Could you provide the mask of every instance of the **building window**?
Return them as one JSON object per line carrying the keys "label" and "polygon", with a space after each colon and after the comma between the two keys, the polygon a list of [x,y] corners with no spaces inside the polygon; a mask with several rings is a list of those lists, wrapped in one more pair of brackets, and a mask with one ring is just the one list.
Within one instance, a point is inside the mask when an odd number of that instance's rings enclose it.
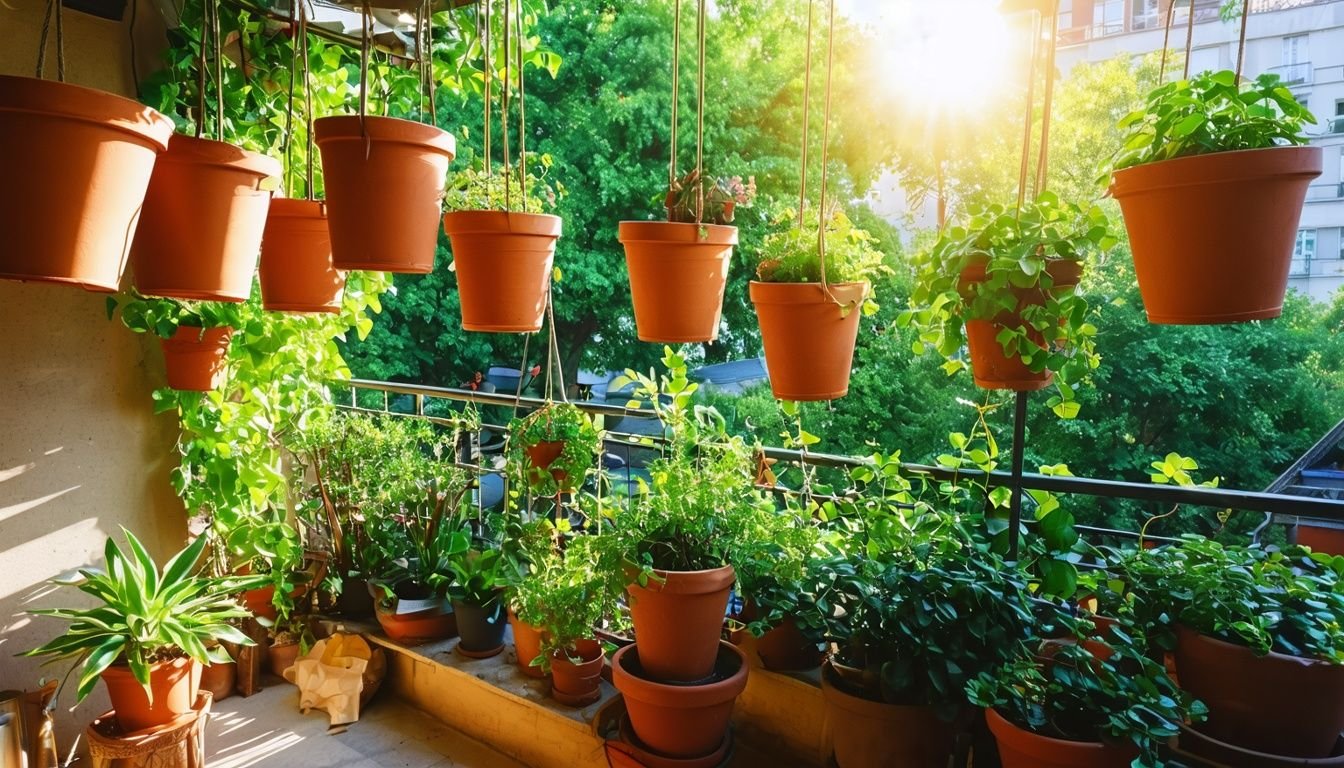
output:
{"label": "building window", "polygon": [[1061,10],[1058,14],[1058,29],[1062,31],[1073,29],[1073,17],[1072,7],[1068,6],[1065,10]]}
{"label": "building window", "polygon": [[1308,34],[1283,37],[1282,46],[1282,65],[1302,64],[1308,61]]}
{"label": "building window", "polygon": [[1132,5],[1133,11],[1130,30],[1140,30],[1162,28],[1162,20],[1158,5],[1158,0],[1134,0]]}
{"label": "building window", "polygon": [[[1328,121],[1327,130],[1331,133],[1344,133],[1344,99],[1338,99],[1335,103],[1334,116]],[[1341,169],[1341,183],[1344,183],[1344,166]]]}
{"label": "building window", "polygon": [[1290,274],[1294,276],[1309,276],[1311,272],[1311,262],[1316,256],[1317,233],[1316,229],[1303,229],[1298,231],[1294,249]]}
{"label": "building window", "polygon": [[1094,11],[1095,27],[1095,33],[1099,36],[1119,34],[1125,32],[1125,21],[1124,17],[1126,4],[1125,0],[1098,0]]}

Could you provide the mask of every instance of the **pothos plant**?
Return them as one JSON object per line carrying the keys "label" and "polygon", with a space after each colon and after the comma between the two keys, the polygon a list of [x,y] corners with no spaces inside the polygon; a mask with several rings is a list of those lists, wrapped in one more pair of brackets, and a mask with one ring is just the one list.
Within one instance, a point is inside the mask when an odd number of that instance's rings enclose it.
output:
{"label": "pothos plant", "polygon": [[946,229],[932,247],[915,259],[916,284],[910,297],[910,308],[898,316],[898,322],[918,329],[917,354],[931,347],[947,359],[943,369],[950,375],[969,367],[963,355],[968,320],[993,322],[1003,354],[1019,360],[1033,372],[1053,371],[1057,392],[1047,403],[1060,418],[1074,418],[1079,410],[1074,391],[1100,364],[1094,339],[1097,333],[1086,298],[1077,286],[1083,265],[1101,258],[1119,242],[1108,216],[1099,205],[1085,207],[1065,202],[1048,191],[1018,209],[993,204],[973,213],[965,225]]}
{"label": "pothos plant", "polygon": [[754,176],[744,181],[741,176],[723,177],[704,176],[698,169],[693,169],[684,176],[670,184],[663,202],[669,223],[695,223],[700,222],[719,225],[729,225],[734,223],[736,208],[750,208],[755,200],[757,189]]}
{"label": "pothos plant", "polygon": [[[523,417],[513,420],[509,426],[509,436],[506,451],[511,470],[521,475],[533,492],[541,496],[549,496],[581,486],[588,473],[593,470],[596,458],[602,447],[601,431],[590,417],[571,403],[549,403]],[[538,445],[560,443],[558,455],[545,466],[539,466],[533,454]]]}
{"label": "pothos plant", "polygon": [[107,297],[106,304],[108,319],[113,319],[119,310],[124,325],[135,333],[151,333],[161,338],[171,338],[179,327],[203,328],[234,327],[240,323],[241,312],[236,304],[218,302],[188,301],[169,298],[145,297],[131,289],[124,293]]}

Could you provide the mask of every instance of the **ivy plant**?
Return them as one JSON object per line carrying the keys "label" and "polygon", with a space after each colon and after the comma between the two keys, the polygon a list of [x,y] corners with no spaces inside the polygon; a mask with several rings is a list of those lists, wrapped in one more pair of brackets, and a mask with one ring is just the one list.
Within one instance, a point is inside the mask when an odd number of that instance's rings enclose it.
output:
{"label": "ivy plant", "polygon": [[[592,418],[570,403],[549,403],[523,417],[511,421],[506,452],[511,472],[523,479],[533,492],[541,496],[554,496],[566,488],[579,487],[594,468],[595,460],[602,447],[602,434]],[[540,443],[563,442],[560,454],[546,467],[534,466],[527,452]]]}
{"label": "ivy plant", "polygon": [[122,322],[130,330],[137,333],[152,333],[160,338],[171,338],[179,327],[207,328],[224,327],[235,327],[240,323],[241,313],[236,304],[220,302],[188,301],[159,297],[145,297],[132,290],[106,298],[106,307],[109,320],[113,319],[119,310]]}
{"label": "ivy plant", "polygon": [[[821,281],[821,265],[819,245],[820,216],[815,206],[806,210],[802,226],[798,226],[797,211],[785,207],[773,220],[774,232],[766,236],[759,251],[755,273],[756,279],[765,282],[796,283],[816,283]],[[832,205],[825,214],[826,244],[825,249],[826,281],[831,284],[870,281],[890,272],[873,236],[855,225],[842,209]]]}

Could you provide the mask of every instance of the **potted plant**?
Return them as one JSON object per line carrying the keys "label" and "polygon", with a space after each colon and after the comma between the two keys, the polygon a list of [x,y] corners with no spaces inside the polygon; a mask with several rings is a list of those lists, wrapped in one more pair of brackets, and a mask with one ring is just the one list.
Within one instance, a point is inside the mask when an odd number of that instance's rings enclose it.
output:
{"label": "potted plant", "polygon": [[229,622],[247,615],[233,600],[232,593],[252,585],[248,578],[210,578],[199,575],[206,538],[200,537],[172,557],[161,570],[132,533],[122,530],[130,550],[127,556],[110,537],[105,546],[105,569],[81,568],[78,581],[68,582],[100,603],[93,608],[41,610],[32,613],[70,621],[69,631],[24,655],[72,659],[81,667],[76,698],[82,702],[101,678],[107,687],[120,726],[126,733],[154,727],[192,710],[196,703],[202,663],[230,661],[218,642],[252,645],[252,641]]}
{"label": "potted plant", "polygon": [[765,669],[778,672],[812,670],[820,666],[826,656],[822,650],[820,627],[809,622],[810,614],[802,607],[817,597],[808,593],[809,586],[816,583],[814,569],[822,552],[823,532],[813,521],[811,510],[790,505],[777,516],[775,527],[739,551],[735,563],[739,593],[744,601],[742,612],[738,619],[745,625],[743,630],[733,633],[733,642],[740,645],[750,643],[753,653]]}
{"label": "potted plant", "polygon": [[[456,651],[469,658],[490,658],[501,652],[507,623],[504,594],[509,583],[507,576],[509,565],[499,548],[492,548],[486,543],[454,553],[447,561],[453,577],[448,587],[460,639]],[[459,535],[470,539],[470,530],[465,528]]]}
{"label": "potted plant", "polygon": [[0,77],[0,143],[3,165],[11,179],[24,179],[23,193],[9,196],[0,212],[0,227],[7,233],[4,256],[0,260],[0,278],[70,283],[95,291],[114,292],[118,288],[156,158],[167,149],[174,124],[165,115],[129,99],[67,83],[5,75]]}
{"label": "potted plant", "polygon": [[[456,175],[448,187],[445,202],[448,212],[443,215],[443,227],[449,237],[461,304],[463,329],[470,331],[523,333],[539,331],[546,311],[556,244],[562,229],[561,218],[541,211],[556,204],[557,194],[542,176],[526,174],[520,161],[516,174],[506,165],[496,174],[473,167]],[[532,167],[550,168],[550,157],[544,155]]]}
{"label": "potted plant", "polygon": [[917,282],[910,299],[914,309],[900,318],[917,326],[921,344],[933,347],[949,361],[944,367],[951,374],[967,366],[960,351],[968,345],[975,384],[988,389],[1038,390],[1055,382],[1059,392],[1050,405],[1061,417],[1077,414],[1074,389],[1099,363],[1087,302],[1077,288],[1086,262],[1102,255],[1116,244],[1105,213],[1099,206],[1079,207],[1048,192],[1016,209],[992,204],[974,213],[965,226],[948,228],[916,263]]}
{"label": "potted plant", "polygon": [[506,452],[511,466],[522,472],[527,486],[540,496],[554,496],[561,493],[571,493],[593,468],[596,457],[602,446],[601,436],[591,417],[572,404],[551,402],[519,419],[510,422]]}
{"label": "potted plant", "polygon": [[871,301],[871,278],[888,271],[870,233],[854,226],[841,209],[834,207],[825,211],[825,276],[820,244],[822,225],[817,211],[810,208],[801,227],[790,209],[775,221],[778,231],[766,237],[760,250],[755,280],[750,283],[749,292],[758,316],[772,390],[778,399],[795,401],[832,400],[846,395],[860,316],[877,308]]}
{"label": "potted plant", "polygon": [[270,311],[302,313],[337,313],[341,312],[346,278],[344,273],[333,266],[331,245],[325,201],[296,198],[277,198],[272,200],[262,237],[259,270],[259,279],[263,308]]}
{"label": "potted plant", "polygon": [[694,170],[670,184],[665,197],[666,221],[621,221],[618,237],[625,249],[638,338],[643,341],[673,343],[708,342],[717,339],[730,257],[739,236],[732,224],[737,206],[750,207],[757,191],[754,177],[744,182],[740,176],[709,178]]}
{"label": "potted plant", "polygon": [[108,297],[107,304],[109,318],[120,308],[122,323],[136,333],[152,333],[159,337],[164,356],[168,387],[184,391],[211,391],[219,385],[234,327],[240,324],[238,311],[234,306],[209,302],[185,302],[172,299],[146,298],[133,291],[117,297]]}
{"label": "potted plant", "polygon": [[1278,317],[1281,313],[1300,216],[1308,184],[1322,172],[1322,148],[1309,146],[1303,128],[1316,120],[1274,73],[1264,73],[1253,81],[1239,81],[1237,73],[1221,70],[1161,85],[1148,94],[1145,107],[1125,117],[1118,126],[1127,133],[1116,159],[1110,192],[1120,203],[1129,235],[1139,286],[1150,322],[1180,324],[1226,323]]}

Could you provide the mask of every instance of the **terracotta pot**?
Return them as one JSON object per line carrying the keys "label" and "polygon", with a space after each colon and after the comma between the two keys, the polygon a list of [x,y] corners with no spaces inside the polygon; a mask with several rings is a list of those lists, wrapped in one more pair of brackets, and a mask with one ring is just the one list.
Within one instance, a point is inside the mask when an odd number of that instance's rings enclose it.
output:
{"label": "terracotta pot", "polygon": [[1265,656],[1257,656],[1250,649],[1198,633],[1188,627],[1178,626],[1175,662],[1180,686],[1208,705],[1208,720],[1200,726],[1201,732],[1239,747],[1271,754],[1301,758],[1329,758],[1344,727],[1344,666],[1271,652]]}
{"label": "terracotta pot", "polygon": [[546,677],[546,672],[539,666],[533,665],[532,661],[540,655],[540,648],[542,637],[542,632],[539,628],[521,621],[511,608],[508,612],[508,620],[511,627],[515,648],[515,653],[519,667],[524,675],[538,679]]}
{"label": "terracotta pot", "polygon": [[992,710],[986,710],[987,725],[997,740],[1002,768],[1128,768],[1138,753],[1137,749],[1095,742],[1075,742],[1046,737],[1019,728]]}
{"label": "terracotta pot", "polygon": [[1340,740],[1332,752],[1332,756],[1318,759],[1307,759],[1274,755],[1242,748],[1220,741],[1187,726],[1183,726],[1172,751],[1179,757],[1194,756],[1226,768],[1344,768],[1344,739]]}
{"label": "terracotta pot", "polygon": [[507,625],[504,607],[501,599],[496,599],[487,608],[454,599],[452,603],[457,622],[457,629],[460,639],[459,649],[474,658],[483,658],[496,655],[502,651],[505,631]]}
{"label": "terracotta pot", "polygon": [[272,158],[217,141],[174,135],[154,168],[131,253],[136,288],[145,295],[191,299],[242,302],[249,298],[259,257],[261,241],[272,193],[262,188],[266,179],[280,175],[281,165]]}
{"label": "terracotta pot", "polygon": [[648,748],[633,731],[628,717],[622,717],[619,724],[619,741],[608,740],[605,745],[610,768],[723,768],[726,759],[733,745],[733,735],[731,731],[726,732],[720,746],[712,752],[704,756],[687,758],[666,756],[655,752]]}
{"label": "terracotta pot", "polygon": [[127,732],[138,731],[166,723],[178,716],[190,712],[199,692],[201,676],[201,665],[193,659],[184,657],[151,665],[149,682],[152,698],[126,665],[115,665],[108,668],[100,675],[107,688],[119,725]]}
{"label": "terracotta pot", "polygon": [[[996,337],[1005,326],[1017,326],[1021,324],[1020,311],[1028,306],[1044,304],[1044,297],[1041,290],[1020,290],[1015,291],[1018,297],[1018,312],[1004,313],[994,320],[972,319],[966,321],[965,328],[975,384],[983,389],[1002,389],[1020,391],[1035,391],[1049,386],[1053,378],[1053,373],[1047,370],[1034,372],[1016,356],[1008,357]],[[1052,261],[1046,268],[1056,288],[1071,289],[1077,285],[1082,276],[1082,264],[1074,261]],[[960,287],[964,293],[970,291],[970,286],[986,279],[985,263],[968,266],[960,276]],[[1032,340],[1041,345],[1044,341],[1038,334]]]}
{"label": "terracotta pot", "polygon": [[728,226],[644,221],[620,222],[618,238],[625,248],[638,338],[646,342],[682,343],[714,341],[718,335],[728,269],[733,247],[738,241],[737,227]]}
{"label": "terracotta pot", "polygon": [[304,313],[340,313],[346,276],[332,266],[331,245],[324,203],[318,201],[281,198],[272,201],[263,236],[259,270],[261,292],[264,308],[271,311]]}
{"label": "terracotta pot", "polygon": [[641,742],[654,752],[671,757],[700,757],[711,753],[721,746],[730,721],[734,700],[746,687],[748,668],[745,657],[739,649],[726,642],[718,644],[716,662],[711,666],[715,676],[710,682],[694,685],[667,684],[653,681],[648,671],[641,666],[639,642],[618,650],[613,660],[613,684],[624,696],[628,716],[633,730]]}
{"label": "terracotta pot", "polygon": [[790,616],[785,618],[780,624],[756,639],[756,651],[765,669],[778,672],[803,671],[815,669],[822,664],[825,655],[815,644],[808,641],[799,629],[794,618]]}
{"label": "terracotta pot", "polygon": [[1139,286],[1150,322],[1164,324],[1211,324],[1278,317],[1281,313],[1301,212],[1309,183],[1323,171],[1321,147],[1276,147],[1264,149],[1214,153],[1150,163],[1115,172],[1110,191],[1120,204],[1129,235]]}
{"label": "terracotta pot", "polygon": [[380,625],[389,639],[404,645],[417,645],[449,638],[457,634],[456,615],[438,608],[409,613],[393,613],[380,608],[376,613]]}
{"label": "terracotta pot", "polygon": [[[524,452],[528,459],[529,465],[534,469],[543,471],[549,468],[559,457],[565,446],[565,441],[543,441],[527,447]],[[558,468],[550,471],[551,475],[561,492],[573,492],[573,487],[568,482],[568,472]]]}
{"label": "terracotta pot", "polygon": [[5,232],[5,245],[0,254],[0,278],[77,284],[89,290],[112,292],[118,288],[156,157],[166,149],[174,126],[167,117],[132,100],[88,88],[32,78],[0,75],[0,164],[16,187],[0,208],[0,231]]}
{"label": "terracotta pot", "polygon": [[847,394],[863,299],[869,293],[867,282],[829,285],[832,296],[847,307],[827,297],[819,283],[769,283],[752,281],[748,289],[758,316],[768,372],[773,393],[778,399],[796,401],[835,400]]}
{"label": "terracotta pot", "polygon": [[463,327],[467,331],[517,333],[534,332],[541,328],[546,306],[556,243],[562,229],[561,218],[552,215],[497,211],[461,211],[444,214],[443,226],[451,241],[453,269],[457,276]]}
{"label": "terracotta pot", "polygon": [[214,663],[203,666],[200,683],[200,689],[211,692],[214,701],[220,701],[232,695],[235,689],[236,681],[237,666],[235,662],[230,662],[226,664]]}
{"label": "terracotta pot", "polygon": [[837,686],[835,674],[828,663],[822,670],[822,688],[827,717],[832,729],[835,761],[839,768],[884,768],[888,766],[902,766],[908,768],[944,768],[948,763],[953,748],[953,732],[951,724],[940,720],[930,706],[903,706],[870,700],[849,694]]}
{"label": "terracotta pot", "polygon": [[636,642],[640,645],[640,664],[652,680],[687,683],[705,679],[713,672],[719,651],[720,636],[731,587],[735,579],[735,571],[730,565],[715,569],[686,572],[656,570],[644,588],[632,581],[627,587]]}
{"label": "terracotta pot", "polygon": [[273,585],[244,591],[239,599],[242,605],[257,618],[263,618],[274,622],[277,618],[277,611],[273,603],[275,587]]}
{"label": "terracotta pot", "polygon": [[284,671],[294,664],[299,656],[300,650],[300,644],[296,642],[280,644],[271,643],[267,651],[268,670],[274,675],[280,677],[284,677]]}
{"label": "terracotta pot", "polygon": [[[601,694],[600,685],[605,659],[605,651],[600,642],[591,639],[580,641],[570,652],[558,651],[551,653],[551,664],[553,683],[552,696],[562,703],[571,706],[585,706],[598,700]],[[577,664],[570,660],[570,654],[583,660]]]}
{"label": "terracotta pot", "polygon": [[442,197],[448,166],[455,154],[455,140],[451,135],[435,127],[405,120],[384,117],[334,116],[314,120],[314,136],[321,155],[334,268],[425,274],[433,270]]}
{"label": "terracotta pot", "polygon": [[197,327],[179,326],[171,339],[159,339],[164,356],[168,386],[176,390],[191,391],[210,391],[218,386],[233,329],[228,327],[202,329]]}

